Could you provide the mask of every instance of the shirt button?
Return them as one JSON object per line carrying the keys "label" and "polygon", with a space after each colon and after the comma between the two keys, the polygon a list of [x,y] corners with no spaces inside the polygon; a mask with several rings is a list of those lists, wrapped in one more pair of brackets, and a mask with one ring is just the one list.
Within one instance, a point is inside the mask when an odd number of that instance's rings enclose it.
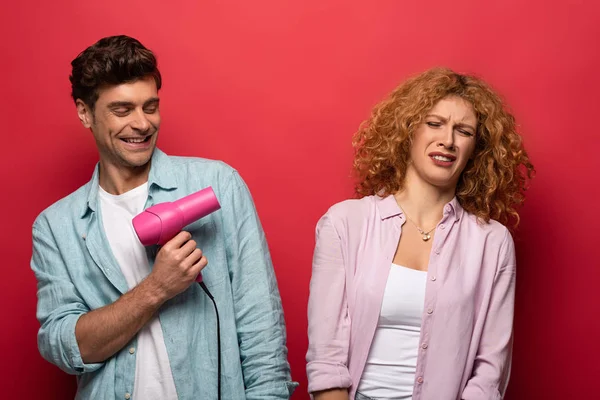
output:
{"label": "shirt button", "polygon": [[440,252],[439,248],[437,248],[434,250],[435,254],[439,255],[440,253]]}
{"label": "shirt button", "polygon": [[428,308],[427,311],[428,314],[432,314],[433,313],[433,309],[432,308]]}
{"label": "shirt button", "polygon": [[421,349],[427,349],[428,348],[428,344],[427,343],[423,343],[421,347],[423,348]]}
{"label": "shirt button", "polygon": [[130,355],[131,354],[134,354],[135,352],[135,348],[133,347],[132,346],[129,350]]}
{"label": "shirt button", "polygon": [[418,377],[417,380],[417,381],[419,384],[423,383],[423,378],[422,377]]}
{"label": "shirt button", "polygon": [[431,276],[430,280],[431,278],[431,281],[436,281],[436,276]]}
{"label": "shirt button", "polygon": [[125,396],[124,396],[126,400],[129,400],[131,397],[130,393],[125,393]]}
{"label": "shirt button", "polygon": [[440,229],[445,229],[445,225],[443,224],[441,224],[440,227]]}

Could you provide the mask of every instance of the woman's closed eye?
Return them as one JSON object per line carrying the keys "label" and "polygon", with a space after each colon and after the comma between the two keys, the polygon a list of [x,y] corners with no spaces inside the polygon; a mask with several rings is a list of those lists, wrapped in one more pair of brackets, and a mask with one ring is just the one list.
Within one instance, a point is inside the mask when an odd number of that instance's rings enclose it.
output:
{"label": "woman's closed eye", "polygon": [[462,134],[466,136],[473,136],[474,134],[470,131],[465,129],[459,128],[458,127],[457,131]]}

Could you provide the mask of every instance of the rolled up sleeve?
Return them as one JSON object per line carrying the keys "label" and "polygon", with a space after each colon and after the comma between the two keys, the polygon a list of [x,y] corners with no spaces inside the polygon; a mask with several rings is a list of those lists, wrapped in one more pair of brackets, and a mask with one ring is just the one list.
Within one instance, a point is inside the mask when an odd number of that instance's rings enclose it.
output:
{"label": "rolled up sleeve", "polygon": [[75,335],[75,327],[79,317],[89,311],[79,295],[69,276],[65,263],[46,221],[42,218],[38,218],[33,227],[33,252],[31,262],[31,267],[37,280],[37,318],[41,325],[38,334],[38,347],[41,355],[48,361],[70,374],[80,374],[97,370],[104,364],[100,363],[90,364],[83,363]]}
{"label": "rolled up sleeve", "polygon": [[316,230],[316,244],[314,252],[308,309],[308,331],[309,345],[306,358],[307,362],[308,390],[311,393],[318,391],[336,388],[347,388],[351,386],[352,382],[347,366],[350,330],[350,324],[346,292],[346,277],[343,251],[340,237],[334,226],[331,215],[327,213],[319,220]]}

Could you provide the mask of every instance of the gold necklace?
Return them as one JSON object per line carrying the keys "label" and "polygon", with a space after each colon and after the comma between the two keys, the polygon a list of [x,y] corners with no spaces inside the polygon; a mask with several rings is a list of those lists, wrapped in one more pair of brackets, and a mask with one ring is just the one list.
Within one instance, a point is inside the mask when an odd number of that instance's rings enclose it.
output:
{"label": "gold necklace", "polygon": [[[415,227],[422,236],[422,240],[426,242],[427,241],[431,239],[431,235],[430,234],[436,227],[433,228],[428,231],[425,231],[418,226],[408,215],[405,211],[404,213],[407,218]],[[404,210],[402,207],[401,208]]]}

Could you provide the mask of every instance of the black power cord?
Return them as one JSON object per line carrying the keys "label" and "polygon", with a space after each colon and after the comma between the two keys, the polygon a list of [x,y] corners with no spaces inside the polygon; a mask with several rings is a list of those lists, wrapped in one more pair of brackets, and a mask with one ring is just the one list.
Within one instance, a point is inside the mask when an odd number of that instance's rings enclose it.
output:
{"label": "black power cord", "polygon": [[218,395],[217,399],[221,400],[221,343],[220,326],[220,322],[219,318],[218,309],[214,298],[202,280],[199,284],[202,289],[210,299],[213,303],[216,316],[217,335],[218,367]]}

